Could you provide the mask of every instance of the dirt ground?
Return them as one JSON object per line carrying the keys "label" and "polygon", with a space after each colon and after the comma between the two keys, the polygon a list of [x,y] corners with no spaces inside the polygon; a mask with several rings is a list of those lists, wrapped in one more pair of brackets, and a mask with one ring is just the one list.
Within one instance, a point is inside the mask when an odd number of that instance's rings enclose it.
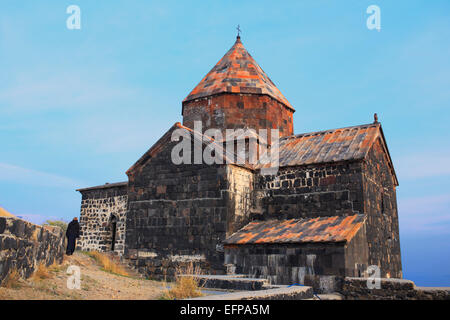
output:
{"label": "dirt ground", "polygon": [[[0,300],[71,300],[75,299],[80,300],[139,300],[158,299],[163,295],[164,291],[163,283],[155,281],[142,279],[135,276],[120,276],[101,270],[100,266],[96,263],[94,259],[82,253],[75,252],[73,256],[65,256],[64,263],[56,268],[49,268],[50,279],[35,279],[32,277],[26,280],[19,280],[17,288],[6,288],[0,287]],[[81,289],[69,289],[67,286],[67,281],[70,275],[66,273],[69,266],[73,265],[79,266],[81,271]]]}

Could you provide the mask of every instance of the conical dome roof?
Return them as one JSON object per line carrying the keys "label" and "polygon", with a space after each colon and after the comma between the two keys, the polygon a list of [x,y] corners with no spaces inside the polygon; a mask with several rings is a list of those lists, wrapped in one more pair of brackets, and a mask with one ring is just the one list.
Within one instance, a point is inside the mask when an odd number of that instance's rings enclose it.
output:
{"label": "conical dome roof", "polygon": [[275,85],[247,51],[238,36],[236,41],[232,47],[223,57],[202,80],[190,93],[183,101],[183,103],[195,99],[221,93],[243,93],[268,95],[283,104],[290,109],[295,110]]}

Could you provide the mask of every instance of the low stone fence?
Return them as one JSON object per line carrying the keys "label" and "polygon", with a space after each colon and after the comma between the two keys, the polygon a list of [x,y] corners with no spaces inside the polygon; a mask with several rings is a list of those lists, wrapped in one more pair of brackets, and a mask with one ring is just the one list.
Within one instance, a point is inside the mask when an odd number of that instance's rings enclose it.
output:
{"label": "low stone fence", "polygon": [[380,289],[369,289],[368,286],[367,278],[362,278],[346,277],[343,282],[342,288],[340,291],[344,298],[350,300],[450,300],[450,288],[440,287],[435,288],[427,287],[417,287],[413,281],[402,279],[380,279]]}
{"label": "low stone fence", "polygon": [[48,266],[55,262],[62,263],[64,252],[65,236],[62,230],[57,227],[42,227],[17,218],[7,217],[0,217],[0,286],[2,282],[13,269],[17,270],[23,278],[27,278],[31,276],[39,264],[43,263]]}

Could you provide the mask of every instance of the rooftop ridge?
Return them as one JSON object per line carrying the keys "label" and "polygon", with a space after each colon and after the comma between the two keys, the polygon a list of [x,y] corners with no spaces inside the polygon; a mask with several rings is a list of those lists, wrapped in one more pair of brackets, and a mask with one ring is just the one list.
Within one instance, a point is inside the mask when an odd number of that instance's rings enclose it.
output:
{"label": "rooftop ridge", "polygon": [[378,122],[376,123],[372,123],[359,125],[351,126],[325,130],[309,132],[297,134],[289,136],[281,137],[280,140],[285,140],[297,138],[301,137],[318,135],[333,132],[335,132],[339,130],[348,130],[356,128],[360,128],[362,129],[370,127],[376,127],[382,125]]}

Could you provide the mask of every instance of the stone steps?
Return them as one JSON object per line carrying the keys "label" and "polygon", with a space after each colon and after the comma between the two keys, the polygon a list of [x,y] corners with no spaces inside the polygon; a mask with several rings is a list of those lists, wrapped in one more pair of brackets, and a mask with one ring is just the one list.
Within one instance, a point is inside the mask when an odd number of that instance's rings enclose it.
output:
{"label": "stone steps", "polygon": [[[271,285],[267,279],[253,278],[249,278],[244,275],[201,275],[196,277],[200,279],[200,286],[204,288],[217,290],[218,291],[224,291],[223,293],[210,295],[192,299],[193,300],[291,300],[314,299],[313,291],[311,287],[303,286],[293,286]],[[193,275],[184,275],[188,277]]]}
{"label": "stone steps", "polygon": [[221,294],[206,296],[190,299],[187,300],[300,300],[313,299],[313,292],[311,287],[301,286],[280,286],[270,289],[262,290],[244,291]]}
{"label": "stone steps", "polygon": [[[252,278],[248,278],[244,275],[197,275],[196,278],[199,278],[199,285],[204,288],[209,288],[225,290],[232,290],[249,291],[262,290],[268,287],[268,283],[267,279]],[[190,275],[183,275],[186,276],[192,276]]]}
{"label": "stone steps", "polygon": [[315,295],[314,300],[343,300],[343,296],[341,294],[337,293],[332,293],[328,294],[319,294]]}

